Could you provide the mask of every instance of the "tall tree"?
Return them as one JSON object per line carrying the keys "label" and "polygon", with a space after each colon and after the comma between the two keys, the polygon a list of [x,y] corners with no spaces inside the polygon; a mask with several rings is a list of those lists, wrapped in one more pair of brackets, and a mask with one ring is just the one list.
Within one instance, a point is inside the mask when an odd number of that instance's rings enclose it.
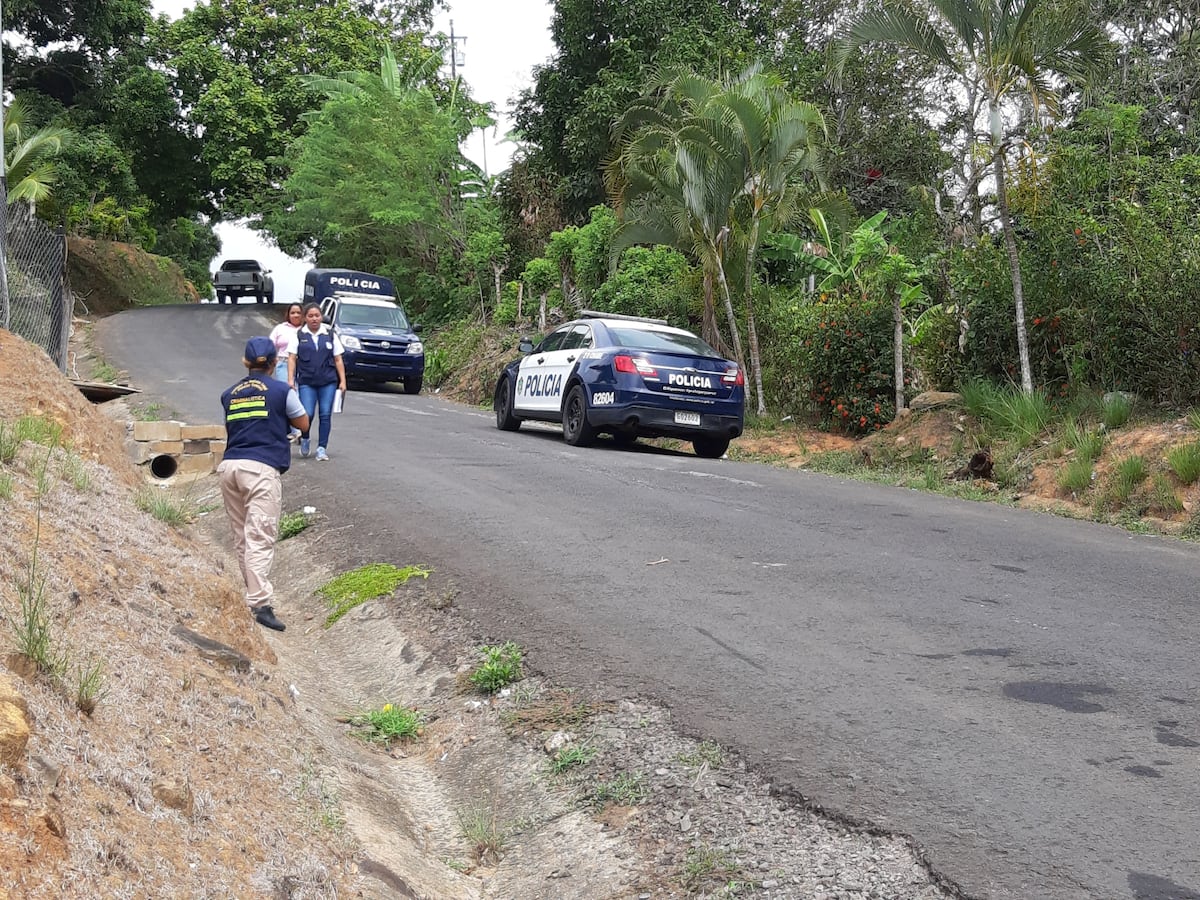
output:
{"label": "tall tree", "polygon": [[602,167],[611,150],[611,124],[642,94],[648,73],[658,69],[688,69],[716,77],[723,69],[737,71],[747,65],[755,51],[756,35],[765,35],[756,3],[745,0],[556,0],[551,32],[556,48],[555,57],[535,70],[534,86],[519,98],[515,116],[517,126],[532,147],[528,163],[535,173],[551,175],[557,181],[559,197],[570,223],[583,223],[591,207],[604,201]]}
{"label": "tall tree", "polygon": [[1005,172],[1006,137],[1002,110],[1009,99],[1022,96],[1031,101],[1036,109],[1057,112],[1059,96],[1052,79],[1057,76],[1084,81],[1103,57],[1109,42],[1079,9],[1066,5],[1043,4],[1038,0],[928,0],[934,16],[906,0],[900,1],[865,13],[850,22],[841,33],[835,49],[835,71],[841,71],[859,48],[874,41],[901,45],[959,76],[965,89],[980,88],[986,100],[997,205],[1006,248],[1013,291],[1017,340],[1023,391],[1033,391],[1019,253],[1009,208]]}
{"label": "tall tree", "polygon": [[[398,42],[398,56],[406,59],[421,48],[422,33],[394,34],[397,3],[380,13],[360,0],[331,0],[317,4],[307,0],[212,0],[198,4],[170,26],[158,47],[158,63],[165,67],[196,134],[203,134],[202,163],[212,174],[212,190],[222,216],[255,215],[279,201],[278,188],[286,176],[281,157],[289,144],[306,130],[302,115],[320,102],[304,85],[304,76],[373,69],[384,44]],[[429,2],[418,2],[420,10],[428,9]]]}
{"label": "tall tree", "polygon": [[[744,277],[743,299],[750,353],[750,370],[759,413],[765,412],[754,300],[757,251],[764,231],[786,224],[801,212],[800,197],[820,185],[820,152],[824,139],[824,120],[813,105],[792,99],[778,78],[755,64],[736,76],[715,81],[687,73],[677,74],[626,115],[617,130],[636,128],[610,169],[610,187],[622,201],[641,198],[637,213],[654,213],[655,204],[663,204],[667,215],[657,214],[658,222],[672,222],[677,239],[687,235],[705,267],[722,287],[731,331],[740,362],[743,358],[724,262],[732,239],[739,248],[738,261]],[[682,219],[676,211],[681,200],[684,212]]]}

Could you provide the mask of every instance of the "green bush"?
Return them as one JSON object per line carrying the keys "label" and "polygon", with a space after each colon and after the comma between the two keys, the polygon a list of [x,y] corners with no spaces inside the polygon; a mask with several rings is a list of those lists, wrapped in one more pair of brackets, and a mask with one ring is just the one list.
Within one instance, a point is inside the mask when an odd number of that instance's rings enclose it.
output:
{"label": "green bush", "polygon": [[498,646],[485,646],[480,648],[481,662],[471,673],[469,677],[472,684],[486,693],[494,693],[523,677],[522,670],[523,652],[514,642],[510,641]]}
{"label": "green bush", "polygon": [[863,299],[849,294],[823,294],[813,303],[792,302],[790,312],[793,317],[795,364],[804,376],[807,395],[817,418],[823,426],[857,434],[877,430],[894,418],[893,325],[890,304]]}
{"label": "green bush", "polygon": [[1200,442],[1193,442],[1172,448],[1168,454],[1168,462],[1172,470],[1184,485],[1190,485],[1200,478]]}

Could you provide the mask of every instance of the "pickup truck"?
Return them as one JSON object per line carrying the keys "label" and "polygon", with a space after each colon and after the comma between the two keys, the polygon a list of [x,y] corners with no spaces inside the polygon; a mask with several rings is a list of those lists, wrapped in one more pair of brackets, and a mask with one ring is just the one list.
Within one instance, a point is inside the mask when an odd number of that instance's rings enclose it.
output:
{"label": "pickup truck", "polygon": [[269,270],[264,269],[257,260],[232,259],[224,261],[212,278],[218,304],[230,300],[236,304],[242,296],[254,295],[257,303],[274,303],[274,284]]}

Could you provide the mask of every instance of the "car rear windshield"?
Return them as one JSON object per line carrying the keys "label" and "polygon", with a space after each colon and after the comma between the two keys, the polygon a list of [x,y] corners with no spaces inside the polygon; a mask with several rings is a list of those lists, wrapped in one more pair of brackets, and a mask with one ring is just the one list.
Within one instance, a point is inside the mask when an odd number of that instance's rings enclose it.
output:
{"label": "car rear windshield", "polygon": [[715,350],[699,337],[690,334],[637,328],[609,326],[609,331],[616,345],[626,348],[653,351],[679,352],[711,357],[719,356]]}
{"label": "car rear windshield", "polygon": [[223,263],[221,269],[225,271],[257,271],[261,269],[260,265],[257,261],[251,260],[231,260]]}
{"label": "car rear windshield", "polygon": [[338,305],[338,324],[350,326],[383,327],[408,330],[408,323],[401,309],[395,306],[379,306],[343,302]]}

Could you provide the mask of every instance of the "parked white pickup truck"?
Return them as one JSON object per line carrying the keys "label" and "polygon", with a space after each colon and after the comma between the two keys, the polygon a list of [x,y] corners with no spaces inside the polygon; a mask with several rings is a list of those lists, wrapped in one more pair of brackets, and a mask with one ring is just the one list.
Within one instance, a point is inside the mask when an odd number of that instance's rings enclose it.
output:
{"label": "parked white pickup truck", "polygon": [[255,296],[257,303],[274,303],[274,285],[269,270],[264,269],[257,260],[235,259],[224,261],[212,278],[218,304],[230,300],[236,304],[242,296]]}

